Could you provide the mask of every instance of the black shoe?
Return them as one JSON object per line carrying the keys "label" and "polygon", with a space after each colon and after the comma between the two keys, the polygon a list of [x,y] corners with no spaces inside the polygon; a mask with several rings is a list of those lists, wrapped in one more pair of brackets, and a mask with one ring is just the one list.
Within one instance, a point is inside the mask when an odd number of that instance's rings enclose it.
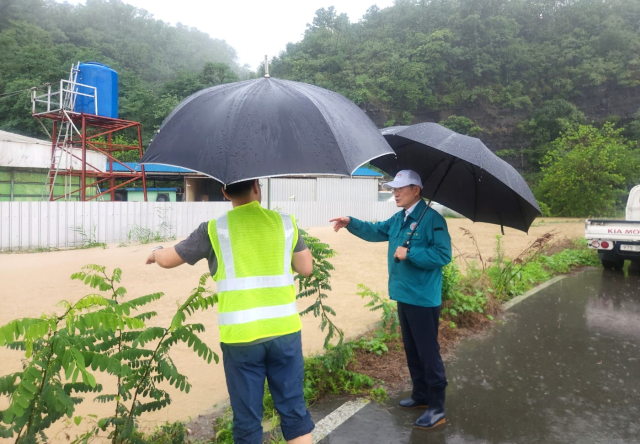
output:
{"label": "black shoe", "polygon": [[430,391],[429,407],[425,413],[418,418],[414,424],[414,427],[422,429],[431,429],[446,422],[444,405],[445,401],[445,390],[443,389],[439,391],[431,390]]}
{"label": "black shoe", "polygon": [[407,398],[399,401],[399,406],[404,408],[417,409],[427,409],[428,407],[427,403],[425,402],[418,402],[414,400],[411,398]]}

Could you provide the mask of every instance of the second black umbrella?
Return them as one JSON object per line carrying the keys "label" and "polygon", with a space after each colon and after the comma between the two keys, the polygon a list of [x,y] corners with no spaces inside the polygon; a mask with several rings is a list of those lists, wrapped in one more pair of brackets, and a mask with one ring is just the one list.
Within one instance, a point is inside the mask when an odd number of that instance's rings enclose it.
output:
{"label": "second black umbrella", "polygon": [[387,156],[374,160],[372,164],[392,175],[403,169],[411,169],[420,174],[423,182],[423,196],[438,202],[474,221],[491,223],[510,227],[527,232],[534,219],[542,213],[530,189],[520,174],[510,165],[495,155],[478,139],[460,134],[434,123],[421,123],[416,125],[385,128],[381,131],[395,152],[396,156]]}

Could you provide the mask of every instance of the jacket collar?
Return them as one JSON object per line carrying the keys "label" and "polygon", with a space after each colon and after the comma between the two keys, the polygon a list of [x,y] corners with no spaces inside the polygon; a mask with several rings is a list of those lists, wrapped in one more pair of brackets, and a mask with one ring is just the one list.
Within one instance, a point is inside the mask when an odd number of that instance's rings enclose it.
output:
{"label": "jacket collar", "polygon": [[[421,198],[414,209],[413,210],[407,217],[407,221],[411,220],[413,221],[417,221],[420,217],[426,206],[425,200]],[[405,210],[403,208],[403,218],[404,216],[404,212]]]}

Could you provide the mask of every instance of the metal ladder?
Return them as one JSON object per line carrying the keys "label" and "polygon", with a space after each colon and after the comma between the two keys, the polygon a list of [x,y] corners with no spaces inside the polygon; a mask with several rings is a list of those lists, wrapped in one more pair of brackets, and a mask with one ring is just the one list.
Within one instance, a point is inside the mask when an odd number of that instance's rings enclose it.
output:
{"label": "metal ladder", "polygon": [[[74,109],[77,89],[76,84],[78,72],[79,61],[77,65],[72,65],[70,72],[69,80],[72,86],[70,91],[66,94],[60,90],[60,108],[67,118],[60,127],[56,139],[56,144],[52,154],[50,166],[40,200],[51,200],[53,195],[58,173],[65,158],[65,168],[72,168],[73,130],[77,130],[71,121],[66,111]],[[72,184],[69,178],[65,176],[64,191],[64,197],[66,201],[70,195]]]}
{"label": "metal ladder", "polygon": [[[42,195],[42,200],[51,200],[60,167],[64,169],[71,168],[72,163],[72,159],[71,155],[73,147],[70,133],[72,131],[70,123],[66,122],[61,127],[58,132],[56,144],[52,154],[51,163],[43,190]],[[64,190],[65,200],[70,191],[71,184],[65,179]]]}

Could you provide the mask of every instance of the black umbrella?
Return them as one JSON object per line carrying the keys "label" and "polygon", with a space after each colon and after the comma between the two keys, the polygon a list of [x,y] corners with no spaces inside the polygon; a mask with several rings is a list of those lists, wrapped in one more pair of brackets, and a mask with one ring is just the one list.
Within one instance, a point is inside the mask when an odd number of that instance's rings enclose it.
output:
{"label": "black umbrella", "polygon": [[256,178],[288,175],[350,175],[362,164],[380,156],[393,152],[374,124],[362,110],[342,95],[308,84],[265,77],[258,79],[216,86],[197,92],[178,105],[164,121],[140,162],[146,164],[164,164],[182,167],[203,173],[225,184]]}
{"label": "black umbrella", "polygon": [[435,123],[422,123],[417,125],[392,127],[380,130],[397,155],[377,158],[372,164],[392,175],[403,169],[410,169],[419,173],[423,181],[423,196],[436,201],[474,221],[491,223],[510,227],[527,232],[533,220],[542,213],[530,189],[519,173],[510,165],[491,152],[479,139],[459,134]]}

